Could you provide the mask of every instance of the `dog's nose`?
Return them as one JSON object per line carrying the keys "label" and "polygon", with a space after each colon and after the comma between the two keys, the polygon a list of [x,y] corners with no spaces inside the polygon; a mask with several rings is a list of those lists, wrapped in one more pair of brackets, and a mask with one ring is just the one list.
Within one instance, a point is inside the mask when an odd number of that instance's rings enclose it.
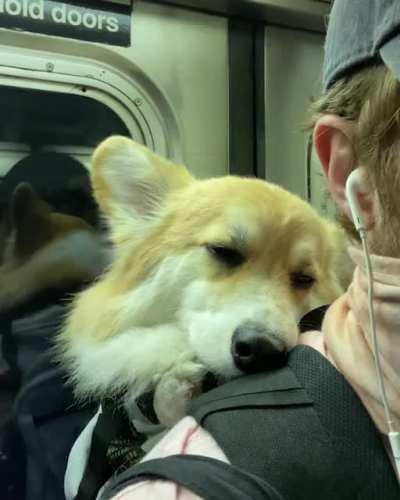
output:
{"label": "dog's nose", "polygon": [[269,338],[267,329],[261,324],[254,322],[246,322],[235,329],[232,339],[231,351],[235,365],[242,371],[248,373],[253,373],[270,369],[276,368],[283,365],[286,358],[286,352],[273,343]]}

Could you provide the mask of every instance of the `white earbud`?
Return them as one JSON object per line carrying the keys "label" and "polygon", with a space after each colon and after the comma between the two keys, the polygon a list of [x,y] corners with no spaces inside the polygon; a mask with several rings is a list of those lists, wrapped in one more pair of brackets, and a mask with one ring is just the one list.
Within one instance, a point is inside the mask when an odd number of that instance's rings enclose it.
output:
{"label": "white earbud", "polygon": [[361,208],[359,204],[358,198],[358,194],[366,191],[363,188],[363,183],[362,174],[360,168],[357,168],[350,174],[346,182],[346,197],[349,203],[350,208],[354,224],[357,231],[366,231],[366,225],[364,221]]}

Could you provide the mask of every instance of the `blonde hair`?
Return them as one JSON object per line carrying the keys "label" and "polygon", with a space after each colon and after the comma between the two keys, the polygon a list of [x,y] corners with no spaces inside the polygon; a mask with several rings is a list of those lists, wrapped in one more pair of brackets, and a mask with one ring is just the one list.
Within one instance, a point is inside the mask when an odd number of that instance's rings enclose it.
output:
{"label": "blonde hair", "polygon": [[374,241],[374,252],[391,256],[400,257],[400,244],[399,240],[400,230],[400,83],[388,69],[382,64],[376,64],[361,69],[349,76],[344,77],[339,80],[319,99],[312,105],[310,124],[313,129],[319,117],[328,114],[334,114],[354,123],[354,131],[353,144],[355,159],[354,167],[362,165],[366,168],[371,184],[376,188],[381,209],[381,227],[385,228],[384,234],[380,234]]}

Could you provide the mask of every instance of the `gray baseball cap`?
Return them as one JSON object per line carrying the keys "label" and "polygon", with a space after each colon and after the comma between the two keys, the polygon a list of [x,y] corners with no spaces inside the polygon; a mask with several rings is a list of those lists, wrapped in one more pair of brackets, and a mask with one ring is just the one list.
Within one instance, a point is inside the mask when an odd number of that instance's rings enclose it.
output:
{"label": "gray baseball cap", "polygon": [[400,0],[335,0],[329,19],[328,30],[325,47],[325,57],[323,75],[323,84],[325,91],[339,78],[354,71],[358,67],[382,60],[400,81]]}

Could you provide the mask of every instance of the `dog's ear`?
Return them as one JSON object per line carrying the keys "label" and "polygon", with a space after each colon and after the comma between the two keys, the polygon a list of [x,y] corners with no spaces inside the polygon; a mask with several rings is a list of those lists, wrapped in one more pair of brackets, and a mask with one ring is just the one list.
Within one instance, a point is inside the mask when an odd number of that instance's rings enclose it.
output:
{"label": "dog's ear", "polygon": [[91,179],[95,196],[103,212],[112,219],[124,213],[136,218],[149,218],[155,213],[170,192],[188,185],[193,179],[185,168],[157,155],[145,147],[125,137],[113,136],[101,143],[94,153],[92,161]]}
{"label": "dog's ear", "polygon": [[12,196],[10,210],[10,222],[11,228],[15,233],[15,254],[20,257],[25,257],[33,253],[43,245],[51,236],[51,209],[36,193],[29,183],[20,183],[15,189]]}

